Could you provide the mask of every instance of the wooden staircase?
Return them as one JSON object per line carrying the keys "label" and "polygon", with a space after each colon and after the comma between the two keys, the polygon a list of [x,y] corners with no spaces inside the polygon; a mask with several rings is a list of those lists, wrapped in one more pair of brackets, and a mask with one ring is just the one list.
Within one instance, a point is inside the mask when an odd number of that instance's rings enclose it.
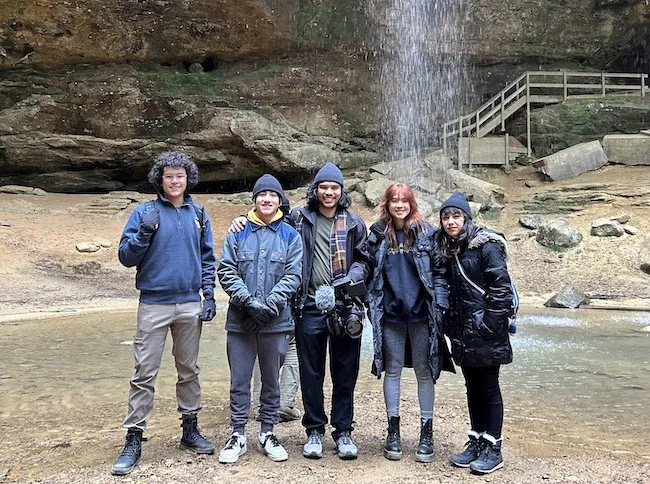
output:
{"label": "wooden staircase", "polygon": [[[612,73],[599,72],[529,71],[524,73],[472,113],[464,115],[443,124],[442,144],[444,153],[455,156],[460,171],[465,165],[471,168],[473,164],[488,164],[509,165],[513,153],[505,131],[505,122],[521,109],[526,107],[527,144],[525,154],[530,158],[532,154],[531,145],[530,118],[531,104],[544,104],[559,103],[569,99],[601,97],[614,95],[637,96],[645,97],[650,87],[647,85],[648,74]],[[503,158],[480,159],[477,155],[488,145],[478,141],[497,130],[503,134]],[[515,157],[523,151],[514,149]]]}

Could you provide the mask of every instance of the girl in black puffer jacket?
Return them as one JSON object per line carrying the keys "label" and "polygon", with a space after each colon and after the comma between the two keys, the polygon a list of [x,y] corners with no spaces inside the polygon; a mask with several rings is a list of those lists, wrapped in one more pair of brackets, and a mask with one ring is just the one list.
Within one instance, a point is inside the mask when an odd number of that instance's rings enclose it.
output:
{"label": "girl in black puffer jacket", "polygon": [[466,382],[468,406],[472,428],[468,433],[469,439],[463,452],[450,457],[452,464],[461,467],[468,467],[475,473],[486,474],[503,467],[501,452],[501,434],[503,419],[503,405],[499,382],[500,365],[510,363],[513,357],[508,332],[508,318],[511,314],[512,294],[511,283],[506,264],[507,246],[504,238],[499,234],[476,226],[472,223],[470,206],[464,194],[456,192],[440,208],[441,229],[436,235],[436,248],[440,257],[446,262],[449,291],[449,309],[445,322],[445,332],[451,340],[453,359],[461,368]]}
{"label": "girl in black puffer jacket", "polygon": [[385,457],[395,461],[402,457],[399,410],[402,368],[406,366],[413,367],[417,379],[421,421],[420,441],[414,457],[419,462],[433,462],[432,425],[434,401],[434,384],[442,369],[454,368],[443,340],[443,312],[447,307],[447,283],[444,277],[444,269],[433,251],[433,238],[436,228],[425,222],[419,212],[414,193],[408,185],[397,183],[388,188],[380,204],[379,221],[371,226],[368,244],[372,274],[368,292],[369,300],[369,317],[373,326],[374,354],[372,373],[379,377],[384,373],[384,394],[388,423],[388,430],[384,450]]}

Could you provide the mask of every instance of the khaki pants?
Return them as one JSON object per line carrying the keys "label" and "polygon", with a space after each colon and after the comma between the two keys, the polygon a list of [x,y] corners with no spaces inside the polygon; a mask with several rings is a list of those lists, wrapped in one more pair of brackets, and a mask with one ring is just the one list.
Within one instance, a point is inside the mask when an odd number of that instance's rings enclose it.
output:
{"label": "khaki pants", "polygon": [[184,414],[196,414],[200,409],[200,386],[198,377],[200,370],[197,364],[202,323],[199,319],[201,302],[188,302],[190,303],[152,305],[139,303],[137,319],[137,330],[133,344],[135,365],[134,373],[130,381],[130,390],[128,402],[128,412],[123,424],[125,428],[134,428],[145,429],[147,420],[153,410],[155,381],[160,368],[167,332],[171,330],[173,344],[172,353],[174,357],[178,377],[176,388],[178,411]]}

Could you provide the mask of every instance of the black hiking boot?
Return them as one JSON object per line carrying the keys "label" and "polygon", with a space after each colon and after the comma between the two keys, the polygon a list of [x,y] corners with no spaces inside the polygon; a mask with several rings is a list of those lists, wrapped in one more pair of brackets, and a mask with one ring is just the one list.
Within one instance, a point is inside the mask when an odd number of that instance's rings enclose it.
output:
{"label": "black hiking boot", "polygon": [[183,430],[180,446],[183,449],[190,450],[198,454],[213,454],[215,451],[215,446],[209,441],[202,436],[198,428],[197,415],[183,415],[181,426]]}
{"label": "black hiking boot", "polygon": [[418,446],[415,455],[416,462],[429,463],[434,460],[434,456],[432,436],[432,419],[429,419],[421,423],[420,437]]}
{"label": "black hiking boot", "polygon": [[483,434],[480,439],[483,443],[481,451],[477,459],[472,462],[469,467],[471,472],[477,474],[488,474],[502,468],[504,464],[502,459],[501,448],[502,438],[496,439],[488,434]]}
{"label": "black hiking boot", "polygon": [[467,433],[469,438],[464,447],[463,451],[449,457],[450,462],[457,467],[468,468],[472,462],[478,458],[482,447],[482,442],[480,439],[480,434],[470,429]]}
{"label": "black hiking boot", "polygon": [[139,461],[141,456],[141,446],[143,439],[142,434],[144,433],[139,429],[128,429],[124,446],[119,456],[114,463],[111,471],[112,475],[121,476],[129,474],[132,471]]}
{"label": "black hiking boot", "polygon": [[384,456],[390,460],[400,460],[402,457],[402,451],[400,433],[400,419],[399,415],[394,417],[389,417],[388,422],[388,428],[384,451]]}

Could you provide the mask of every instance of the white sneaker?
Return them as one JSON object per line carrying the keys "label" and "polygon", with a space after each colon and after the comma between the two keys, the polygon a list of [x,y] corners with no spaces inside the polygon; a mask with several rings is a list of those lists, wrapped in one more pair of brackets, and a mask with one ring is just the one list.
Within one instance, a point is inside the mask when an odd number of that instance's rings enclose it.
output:
{"label": "white sneaker", "polygon": [[307,441],[303,447],[303,456],[308,458],[315,459],[319,459],[323,457],[323,451],[322,446],[323,438],[323,434],[316,430],[311,430]]}
{"label": "white sneaker", "polygon": [[344,460],[349,460],[356,459],[358,455],[358,451],[357,447],[354,443],[349,432],[341,432],[340,436],[336,441],[338,457]]}
{"label": "white sneaker", "polygon": [[277,462],[285,461],[288,459],[288,455],[283,446],[282,446],[273,432],[266,432],[266,433],[258,435],[258,443],[257,447],[259,451],[267,455],[270,460]]}
{"label": "white sneaker", "polygon": [[234,463],[238,461],[239,457],[247,452],[246,436],[235,432],[231,434],[225,446],[221,450],[219,456],[219,463]]}

